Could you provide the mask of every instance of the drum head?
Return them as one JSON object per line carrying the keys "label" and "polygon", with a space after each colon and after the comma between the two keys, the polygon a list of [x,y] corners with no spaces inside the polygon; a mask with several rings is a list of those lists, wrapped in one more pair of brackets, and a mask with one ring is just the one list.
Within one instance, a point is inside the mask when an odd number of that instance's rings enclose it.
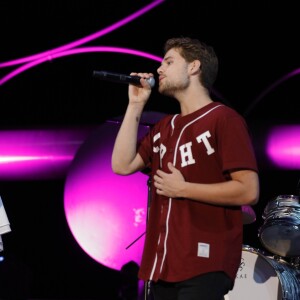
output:
{"label": "drum head", "polygon": [[242,253],[242,257],[240,267],[238,271],[233,290],[232,290],[225,296],[225,300],[254,300],[273,300],[282,299],[281,285],[276,272],[272,266],[264,256],[257,250],[252,248],[244,247]]}
{"label": "drum head", "polygon": [[265,248],[272,253],[284,257],[292,257],[300,255],[300,226],[293,223],[286,219],[279,219],[277,220],[273,220],[266,223],[260,228],[260,232],[259,236],[262,243]]}
{"label": "drum head", "polygon": [[300,255],[300,210],[299,197],[294,195],[280,195],[268,203],[263,214],[264,223],[259,230],[259,237],[264,247],[272,253],[284,257],[292,257]]}

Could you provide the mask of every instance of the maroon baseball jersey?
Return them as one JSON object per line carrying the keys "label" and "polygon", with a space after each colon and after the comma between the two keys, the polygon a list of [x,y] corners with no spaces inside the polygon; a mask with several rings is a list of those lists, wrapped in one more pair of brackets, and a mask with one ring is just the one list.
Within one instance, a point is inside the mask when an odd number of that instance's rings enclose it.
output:
{"label": "maroon baseball jersey", "polygon": [[[241,260],[243,232],[241,206],[220,206],[207,204],[187,199],[170,198],[156,194],[152,179],[151,201],[143,254],[139,273],[139,277],[144,280],[163,280],[171,282],[181,281],[207,272],[218,271],[224,271],[234,280]],[[244,119],[234,110],[218,102],[214,102],[186,116],[176,115],[166,116],[150,129],[149,133],[141,140],[138,151],[147,166],[150,166],[151,172],[150,176],[154,175],[157,169],[169,172],[167,163],[172,162],[176,168],[180,170],[186,181],[196,183],[217,183],[229,180],[228,171],[236,169],[249,169],[257,171],[257,164],[250,136]]]}

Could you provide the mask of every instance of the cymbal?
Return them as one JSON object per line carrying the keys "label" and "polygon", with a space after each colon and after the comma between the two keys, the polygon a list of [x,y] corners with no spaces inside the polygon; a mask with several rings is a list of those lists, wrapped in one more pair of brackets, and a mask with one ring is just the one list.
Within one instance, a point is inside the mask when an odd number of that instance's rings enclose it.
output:
{"label": "cymbal", "polygon": [[243,224],[245,225],[250,224],[256,221],[256,216],[255,212],[251,206],[247,205],[243,205],[242,208],[242,212]]}

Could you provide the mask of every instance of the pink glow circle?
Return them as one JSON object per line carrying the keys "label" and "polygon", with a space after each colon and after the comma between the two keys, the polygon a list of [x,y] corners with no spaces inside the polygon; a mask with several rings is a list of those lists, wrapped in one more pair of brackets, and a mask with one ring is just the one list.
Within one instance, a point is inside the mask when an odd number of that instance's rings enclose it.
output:
{"label": "pink glow circle", "polygon": [[[147,214],[148,184],[149,177],[141,172],[128,176],[122,176],[114,174],[111,169],[111,157],[114,141],[120,126],[120,122],[106,122],[91,134],[79,149],[69,169],[64,190],[64,209],[68,225],[76,241],[85,252],[96,261],[112,269],[120,270],[124,264],[133,261],[140,264],[145,231]],[[148,126],[139,126],[139,134],[144,135],[148,130]]]}

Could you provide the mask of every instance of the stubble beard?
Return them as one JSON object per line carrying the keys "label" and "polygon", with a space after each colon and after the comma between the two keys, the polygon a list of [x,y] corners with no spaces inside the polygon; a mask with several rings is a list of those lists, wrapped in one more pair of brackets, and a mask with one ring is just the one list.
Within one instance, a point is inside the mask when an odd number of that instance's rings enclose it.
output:
{"label": "stubble beard", "polygon": [[189,80],[186,80],[179,83],[175,83],[165,82],[161,85],[159,87],[159,93],[166,96],[173,97],[175,96],[177,92],[181,92],[187,89],[188,88],[190,83]]}

